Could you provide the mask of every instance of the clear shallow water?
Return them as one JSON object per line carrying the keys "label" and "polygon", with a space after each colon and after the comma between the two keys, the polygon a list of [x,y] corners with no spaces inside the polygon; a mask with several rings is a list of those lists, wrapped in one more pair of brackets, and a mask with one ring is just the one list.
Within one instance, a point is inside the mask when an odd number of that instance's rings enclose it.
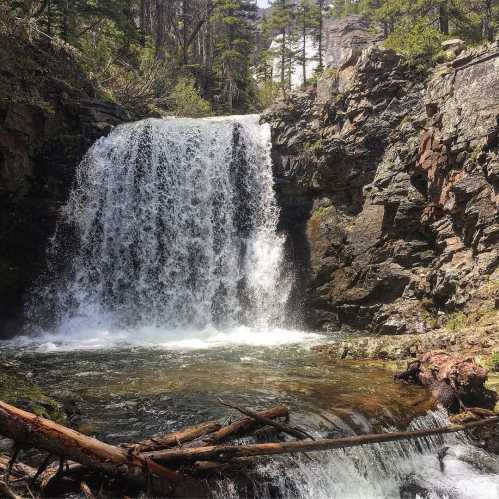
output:
{"label": "clear shallow water", "polygon": [[[201,349],[163,346],[68,350],[68,345],[53,351],[40,352],[39,346],[3,345],[2,354],[30,369],[34,378],[56,397],[63,397],[79,410],[72,420],[80,430],[114,443],[136,440],[213,418],[224,418],[232,413],[217,402],[218,397],[254,408],[263,408],[282,403],[290,405],[293,423],[318,436],[330,437],[407,428],[419,429],[448,423],[443,412],[431,412],[426,392],[418,387],[401,385],[393,382],[393,373],[376,363],[330,362],[313,354],[304,346],[276,344],[272,346],[236,344]],[[317,453],[291,460],[285,457],[263,461],[258,470],[257,478],[249,489],[246,482],[226,480],[218,484],[215,496],[222,498],[253,497],[320,498],[472,498],[497,499],[499,495],[499,460],[470,445],[464,435],[425,438],[419,441],[376,445],[348,450]],[[449,447],[441,467],[437,453],[444,447]]]}

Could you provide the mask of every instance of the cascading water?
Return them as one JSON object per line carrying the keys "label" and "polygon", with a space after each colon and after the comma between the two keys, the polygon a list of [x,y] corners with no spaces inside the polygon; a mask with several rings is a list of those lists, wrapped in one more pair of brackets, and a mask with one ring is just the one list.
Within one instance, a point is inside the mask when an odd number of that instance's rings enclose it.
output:
{"label": "cascading water", "polygon": [[[276,496],[285,499],[497,499],[499,495],[499,459],[471,446],[468,438],[461,434],[428,437],[418,440],[373,445],[323,453],[311,453],[307,457],[295,459],[288,463],[274,459],[259,468],[259,476],[253,485],[256,491],[255,496],[261,499],[270,499]],[[450,424],[445,411],[434,411],[416,419],[410,424],[409,430],[418,430]],[[227,480],[220,484],[217,499],[238,499],[242,495],[235,482]]]}
{"label": "cascading water", "polygon": [[143,328],[205,330],[208,326],[223,330],[243,325],[264,329],[281,325],[290,284],[283,266],[283,238],[277,234],[278,211],[274,198],[270,154],[270,131],[267,125],[259,126],[259,116],[247,116],[201,120],[185,119],[150,119],[117,127],[110,135],[96,142],[78,168],[76,185],[64,210],[50,249],[54,275],[63,274],[63,278],[58,277],[37,296],[37,302],[54,303],[59,327],[66,334],[104,327],[107,331]]}

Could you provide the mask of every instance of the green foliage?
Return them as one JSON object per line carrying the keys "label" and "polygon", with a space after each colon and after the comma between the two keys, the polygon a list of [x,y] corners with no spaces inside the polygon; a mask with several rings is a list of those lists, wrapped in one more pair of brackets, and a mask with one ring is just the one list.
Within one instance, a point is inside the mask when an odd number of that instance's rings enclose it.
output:
{"label": "green foliage", "polygon": [[487,361],[487,367],[488,367],[493,370],[498,371],[499,371],[499,351],[494,351]]}
{"label": "green foliage", "polygon": [[[80,61],[93,83],[111,98],[127,107],[136,115],[164,114],[171,102],[170,94],[175,90],[178,78],[186,76],[193,79],[203,99],[209,102],[217,113],[250,111],[254,109],[256,91],[251,70],[255,45],[256,7],[254,0],[87,0],[0,0],[0,31],[23,36],[48,48],[59,46],[67,47]],[[201,101],[199,112],[206,115],[206,104]]]}
{"label": "green foliage", "polygon": [[264,109],[270,106],[280,94],[281,90],[279,85],[271,80],[264,80],[258,84],[258,97],[259,109]]}
{"label": "green foliage", "polygon": [[413,23],[407,21],[399,25],[388,37],[384,43],[385,47],[396,51],[404,55],[412,62],[424,61],[429,62],[434,61],[437,56],[441,51],[441,43],[446,37],[425,20],[425,19],[421,19]]}
{"label": "green foliage", "polygon": [[305,142],[303,146],[304,151],[311,152],[319,150],[323,147],[323,143],[319,138],[318,140],[311,142]]}
{"label": "green foliage", "polygon": [[351,14],[362,14],[372,19],[377,27],[382,27],[386,38],[386,45],[402,53],[414,62],[419,59],[427,63],[434,60],[440,49],[440,43],[447,36],[462,38],[469,43],[476,43],[486,40],[491,41],[497,32],[499,24],[499,3],[495,0],[332,0],[332,12],[335,17],[340,17]]}
{"label": "green foliage", "polygon": [[212,19],[218,28],[215,35],[215,47],[217,56],[211,69],[215,80],[214,90],[216,95],[220,97],[217,107],[220,111],[231,113],[235,110],[246,110],[251,109],[256,92],[252,83],[253,78],[250,70],[251,66],[251,57],[254,49],[256,21],[256,8],[254,3],[248,0],[215,0]]}
{"label": "green foliage", "polygon": [[462,312],[456,312],[451,314],[450,314],[444,326],[447,330],[452,331],[458,331],[464,328],[468,325],[468,319],[466,315]]}
{"label": "green foliage", "polygon": [[171,99],[173,102],[173,106],[172,111],[174,115],[181,117],[204,117],[211,114],[211,104],[201,97],[195,86],[193,79],[188,77],[182,77],[176,85],[171,95]]}

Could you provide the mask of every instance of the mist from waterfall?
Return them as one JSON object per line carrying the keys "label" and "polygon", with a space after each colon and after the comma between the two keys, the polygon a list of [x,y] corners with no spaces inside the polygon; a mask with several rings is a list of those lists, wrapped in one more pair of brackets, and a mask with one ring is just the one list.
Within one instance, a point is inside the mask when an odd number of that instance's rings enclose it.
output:
{"label": "mist from waterfall", "polygon": [[[268,125],[260,125],[258,115],[207,119],[150,119],[119,126],[92,146],[78,168],[75,186],[65,207],[49,249],[50,280],[36,295],[36,303],[50,306],[57,319],[56,331],[82,341],[97,333],[99,347],[103,335],[117,341],[145,339],[150,342],[179,340],[181,344],[200,337],[223,343],[229,330],[237,343],[251,342],[249,329],[260,331],[263,343],[270,341],[269,331],[284,326],[285,310],[292,279],[284,264],[284,237],[277,233],[279,211],[274,197],[270,150],[270,131]],[[291,342],[302,340],[289,331]]]}

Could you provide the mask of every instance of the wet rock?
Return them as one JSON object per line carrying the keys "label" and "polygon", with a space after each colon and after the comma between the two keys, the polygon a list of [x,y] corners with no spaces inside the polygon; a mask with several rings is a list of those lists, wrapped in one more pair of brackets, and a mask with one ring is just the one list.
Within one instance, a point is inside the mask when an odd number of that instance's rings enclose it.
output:
{"label": "wet rock", "polygon": [[11,404],[22,409],[53,420],[62,423],[66,423],[66,415],[62,405],[57,401],[49,396],[20,370],[14,365],[10,363],[0,361],[0,400]]}
{"label": "wet rock", "polygon": [[127,112],[112,102],[106,101],[85,77],[75,60],[62,49],[53,49],[27,43],[22,40],[0,34],[0,179],[0,243],[3,251],[0,257],[0,337],[11,336],[20,330],[23,320],[23,302],[27,291],[44,271],[47,240],[53,233],[59,209],[66,199],[74,178],[75,168],[90,145],[114,126],[131,119]]}
{"label": "wet rock", "polygon": [[[472,356],[482,356],[486,360],[492,358],[492,354],[497,350],[499,343],[499,317],[496,312],[483,312],[483,317],[477,320],[473,325],[455,324],[451,320],[443,318],[444,322],[449,322],[452,329],[443,328],[437,329],[423,328],[424,321],[420,322],[421,332],[414,334],[388,334],[383,334],[368,336],[354,336],[347,339],[335,339],[333,334],[329,343],[314,348],[315,352],[327,354],[332,360],[342,358],[357,360],[398,360],[413,359],[429,351],[443,349],[451,353],[462,354]],[[388,313],[388,318],[380,318],[380,324],[394,324],[396,328],[401,322],[397,321],[397,311],[393,310]],[[410,329],[416,329],[418,316],[425,312],[414,309],[416,317]],[[409,312],[402,312],[405,316]],[[428,324],[433,321],[427,319]]]}

